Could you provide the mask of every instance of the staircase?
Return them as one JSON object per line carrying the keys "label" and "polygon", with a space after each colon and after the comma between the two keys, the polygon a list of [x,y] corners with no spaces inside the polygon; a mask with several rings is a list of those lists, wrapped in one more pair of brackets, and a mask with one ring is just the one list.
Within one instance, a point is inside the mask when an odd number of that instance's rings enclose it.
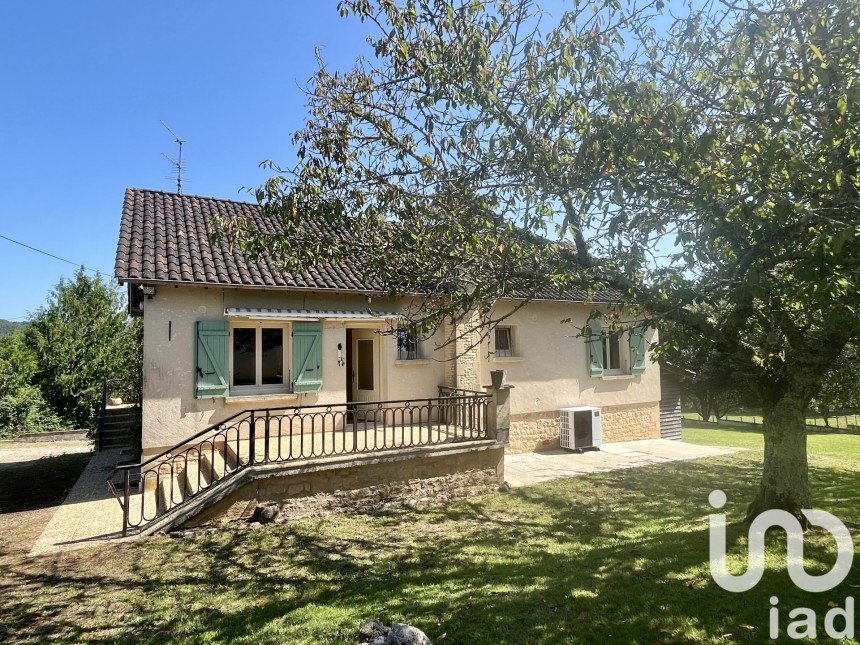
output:
{"label": "staircase", "polygon": [[125,404],[116,406],[106,406],[103,412],[103,418],[99,444],[99,451],[118,449],[129,450],[134,448],[134,439],[139,417],[139,406],[132,404]]}
{"label": "staircase", "polygon": [[[100,452],[108,450],[122,450],[128,452],[137,452],[140,446],[141,412],[139,385],[118,381],[106,381],[103,387],[102,399],[98,417],[98,425],[96,439],[96,450]],[[132,457],[137,458],[136,454]]]}

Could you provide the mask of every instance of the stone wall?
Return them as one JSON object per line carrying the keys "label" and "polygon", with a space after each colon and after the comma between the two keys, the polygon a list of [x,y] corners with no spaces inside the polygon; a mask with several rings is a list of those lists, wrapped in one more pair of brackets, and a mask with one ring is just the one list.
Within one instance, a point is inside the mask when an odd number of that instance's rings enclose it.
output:
{"label": "stone wall", "polygon": [[[660,438],[659,411],[659,404],[655,402],[648,404],[633,404],[602,407],[602,441],[606,443],[656,438]],[[559,448],[559,436],[560,430],[557,412],[545,412],[543,413],[512,415],[508,454],[533,451],[549,450]]]}
{"label": "stone wall", "polygon": [[430,505],[488,492],[500,484],[504,476],[503,447],[493,447],[436,456],[419,456],[406,459],[395,459],[335,468],[320,467],[290,474],[261,477],[235,491],[184,524],[183,528],[198,526],[207,522],[236,520],[249,517],[258,504],[277,502],[281,508],[280,517],[284,519],[358,512],[372,512],[403,505]]}
{"label": "stone wall", "polygon": [[660,438],[659,401],[649,404],[639,404],[621,405],[602,408],[603,419],[602,424],[603,442],[616,442],[646,439]]}
{"label": "stone wall", "polygon": [[510,429],[508,450],[509,454],[555,449],[559,448],[559,438],[560,430],[558,414],[553,412],[524,415],[519,415],[512,417]]}
{"label": "stone wall", "polygon": [[457,388],[478,391],[482,391],[482,385],[480,377],[480,354],[481,350],[479,325],[480,319],[477,313],[473,313],[453,327],[456,338],[454,345],[455,357],[455,380]]}
{"label": "stone wall", "polygon": [[[405,506],[415,506],[428,507],[489,492],[499,485],[497,472],[492,467],[424,479],[416,479],[348,490],[338,490],[331,493],[312,493],[312,484],[302,484],[304,496],[292,497],[280,502],[280,517],[295,519],[307,517],[326,517],[339,514],[379,512]],[[277,490],[268,489],[272,497],[279,497]]]}

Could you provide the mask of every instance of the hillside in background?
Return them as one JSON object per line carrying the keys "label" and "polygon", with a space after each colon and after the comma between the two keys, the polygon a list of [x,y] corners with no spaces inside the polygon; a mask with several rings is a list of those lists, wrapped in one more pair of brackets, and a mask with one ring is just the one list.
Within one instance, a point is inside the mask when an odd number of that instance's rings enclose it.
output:
{"label": "hillside in background", "polygon": [[1,338],[17,328],[20,328],[26,324],[22,322],[9,321],[4,319],[0,319],[0,338]]}

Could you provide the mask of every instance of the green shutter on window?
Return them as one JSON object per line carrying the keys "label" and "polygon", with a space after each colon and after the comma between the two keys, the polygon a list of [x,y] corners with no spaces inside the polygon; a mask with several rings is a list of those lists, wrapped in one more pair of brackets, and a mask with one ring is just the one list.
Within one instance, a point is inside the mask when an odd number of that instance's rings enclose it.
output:
{"label": "green shutter on window", "polygon": [[601,325],[597,321],[591,320],[589,324],[588,332],[586,336],[586,342],[588,347],[589,365],[589,372],[592,377],[601,377],[603,374],[603,333]]}
{"label": "green shutter on window", "polygon": [[319,392],[322,388],[322,325],[318,322],[295,322],[292,333],[293,369],[294,392]]}
{"label": "green shutter on window", "polygon": [[229,344],[228,323],[225,319],[217,321],[197,321],[197,325],[195,398],[221,398],[227,396],[229,388],[228,371],[228,358]]}
{"label": "green shutter on window", "polygon": [[643,374],[645,370],[646,341],[644,336],[645,332],[645,327],[635,327],[630,331],[629,338],[631,365],[631,372],[634,374]]}

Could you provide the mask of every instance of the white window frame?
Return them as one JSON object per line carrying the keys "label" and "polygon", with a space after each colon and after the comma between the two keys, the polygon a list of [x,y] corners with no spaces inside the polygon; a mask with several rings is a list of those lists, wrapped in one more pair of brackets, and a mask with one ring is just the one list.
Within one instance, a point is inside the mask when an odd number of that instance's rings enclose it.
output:
{"label": "white window frame", "polygon": [[[395,333],[395,342],[396,360],[401,361],[407,361],[422,360],[423,358],[421,343],[416,329],[412,327],[399,327]],[[405,333],[412,336],[415,349],[414,351],[414,355],[409,356],[408,348],[405,354],[401,354],[400,343],[400,333]]]}
{"label": "white window frame", "polygon": [[[623,331],[617,331],[613,332],[607,331],[603,335],[602,341],[603,361],[604,368],[603,372],[605,376],[624,375],[632,374],[631,367],[629,344],[629,332]],[[617,338],[618,344],[619,368],[610,368],[610,342],[613,337]]]}
{"label": "white window frame", "polygon": [[[493,333],[493,352],[494,358],[513,358],[518,356],[517,349],[517,336],[515,326],[509,325],[499,325],[494,328]],[[507,330],[509,347],[507,350],[500,350],[497,345],[498,334],[499,330]]]}
{"label": "white window frame", "polygon": [[[229,333],[229,357],[228,361],[230,394],[241,396],[292,393],[292,339],[290,323],[266,321],[238,320],[230,322]],[[253,385],[234,385],[233,356],[233,333],[236,328],[255,328],[256,334],[255,379],[257,383]],[[283,383],[262,385],[262,329],[281,329],[283,334],[283,362],[284,368]]]}

